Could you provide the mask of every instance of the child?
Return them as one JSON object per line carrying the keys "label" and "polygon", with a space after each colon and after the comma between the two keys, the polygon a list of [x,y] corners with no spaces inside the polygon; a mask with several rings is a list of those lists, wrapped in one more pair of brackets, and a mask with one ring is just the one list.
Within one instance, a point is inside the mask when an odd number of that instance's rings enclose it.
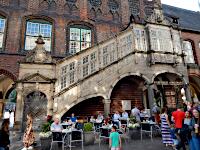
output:
{"label": "child", "polygon": [[121,148],[121,139],[119,133],[116,131],[117,127],[116,126],[112,126],[112,131],[109,138],[109,146],[111,149],[112,150],[120,150]]}
{"label": "child", "polygon": [[178,139],[180,139],[177,132],[176,131],[174,127],[174,125],[172,125],[170,131],[171,136],[173,140],[173,146],[172,144],[173,149],[177,150],[180,146],[180,140]]}

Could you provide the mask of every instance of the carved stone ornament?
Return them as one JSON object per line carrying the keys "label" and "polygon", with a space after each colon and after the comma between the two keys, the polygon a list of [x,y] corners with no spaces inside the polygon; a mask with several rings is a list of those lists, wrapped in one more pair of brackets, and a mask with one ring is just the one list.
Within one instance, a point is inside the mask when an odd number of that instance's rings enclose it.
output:
{"label": "carved stone ornament", "polygon": [[77,0],[66,0],[66,3],[71,10],[75,8],[76,10],[77,8],[76,4]]}
{"label": "carved stone ornament", "polygon": [[50,5],[52,5],[50,4],[54,2],[55,4],[55,0],[43,0],[45,1]]}
{"label": "carved stone ornament", "polygon": [[115,0],[109,0],[108,2],[108,6],[111,12],[115,12],[118,11],[119,7],[119,5],[117,1]]}
{"label": "carved stone ornament", "polygon": [[102,3],[102,1],[100,0],[89,0],[89,1],[91,5],[91,6],[96,7],[100,7]]}
{"label": "carved stone ornament", "polygon": [[32,50],[28,52],[26,56],[22,62],[37,63],[53,63],[53,60],[50,54],[48,54],[43,46],[46,43],[43,40],[41,35],[40,35],[35,43],[37,44],[35,48]]}

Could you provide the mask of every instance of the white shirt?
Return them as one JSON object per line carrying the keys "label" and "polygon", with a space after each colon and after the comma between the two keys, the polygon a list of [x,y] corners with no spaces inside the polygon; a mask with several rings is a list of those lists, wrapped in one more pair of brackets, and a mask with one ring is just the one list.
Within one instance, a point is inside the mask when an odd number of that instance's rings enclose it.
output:
{"label": "white shirt", "polygon": [[140,120],[140,113],[139,109],[135,107],[135,108],[132,109],[131,112],[133,116],[135,116],[137,121]]}
{"label": "white shirt", "polygon": [[51,131],[57,132],[61,132],[63,128],[62,125],[58,124],[52,123],[51,127]]}
{"label": "white shirt", "polygon": [[120,114],[116,114],[116,112],[113,117],[113,120],[119,120],[120,116]]}
{"label": "white shirt", "polygon": [[122,118],[127,119],[128,119],[128,113],[127,112],[123,112],[122,114]]}

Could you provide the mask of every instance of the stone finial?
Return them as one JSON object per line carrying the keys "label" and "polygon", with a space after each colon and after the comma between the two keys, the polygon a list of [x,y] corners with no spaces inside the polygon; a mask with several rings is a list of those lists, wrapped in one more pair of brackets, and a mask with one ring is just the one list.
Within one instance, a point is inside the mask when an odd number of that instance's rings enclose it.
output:
{"label": "stone finial", "polygon": [[37,41],[34,42],[37,44],[45,44],[45,42],[43,40],[42,35],[39,35]]}

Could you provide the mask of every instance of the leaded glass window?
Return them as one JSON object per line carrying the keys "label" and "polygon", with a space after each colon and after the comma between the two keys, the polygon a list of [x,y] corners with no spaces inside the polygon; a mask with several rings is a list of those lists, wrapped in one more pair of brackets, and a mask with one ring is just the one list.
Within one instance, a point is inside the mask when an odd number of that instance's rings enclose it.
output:
{"label": "leaded glass window", "polygon": [[140,8],[139,10],[140,6],[140,1],[138,0],[129,0],[129,9],[131,13],[131,14],[136,15],[137,15],[141,12],[139,12]]}
{"label": "leaded glass window", "polygon": [[138,50],[146,51],[147,50],[146,35],[144,30],[140,29],[134,29],[135,39],[135,43],[137,51]]}
{"label": "leaded glass window", "polygon": [[4,37],[5,27],[5,19],[4,18],[0,18],[0,48],[4,47],[3,46]]}
{"label": "leaded glass window", "polygon": [[52,29],[52,25],[50,23],[44,22],[33,21],[35,20],[31,21],[27,21],[26,26],[25,44],[25,50],[29,50],[33,49],[36,45],[35,42],[40,34],[41,36],[42,34],[43,39],[45,43],[44,48],[45,46],[46,51],[51,51],[51,45]]}
{"label": "leaded glass window", "polygon": [[192,43],[189,41],[183,41],[183,45],[184,51],[186,55],[185,58],[185,62],[188,63],[195,63],[193,52],[193,50]]}
{"label": "leaded glass window", "polygon": [[69,52],[70,54],[74,54],[81,51],[86,49],[90,47],[91,45],[91,30],[87,28],[71,27],[70,28],[70,35],[69,48]]}

